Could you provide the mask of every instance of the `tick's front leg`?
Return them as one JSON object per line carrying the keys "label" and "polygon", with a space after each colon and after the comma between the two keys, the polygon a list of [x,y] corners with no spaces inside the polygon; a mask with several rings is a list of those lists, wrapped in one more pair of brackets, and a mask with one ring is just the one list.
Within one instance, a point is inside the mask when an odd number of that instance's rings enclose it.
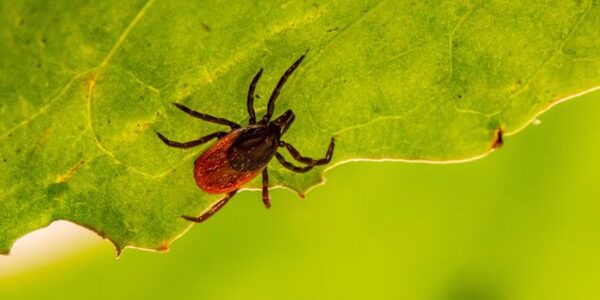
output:
{"label": "tick's front leg", "polygon": [[161,140],[168,146],[178,148],[185,149],[197,146],[205,143],[215,138],[219,138],[219,139],[223,137],[228,133],[226,132],[217,132],[201,137],[200,139],[188,142],[178,142],[170,140],[160,133],[156,131],[156,133]]}
{"label": "tick's front leg", "polygon": [[315,159],[308,157],[302,156],[297,149],[290,144],[284,141],[279,141],[279,147],[285,147],[295,160],[306,164],[315,166],[319,166],[327,164],[331,161],[335,145],[335,141],[333,137],[332,137],[325,157],[320,159]]}
{"label": "tick's front leg", "polygon": [[310,165],[302,167],[293,165],[293,164],[285,160],[284,156],[277,152],[275,152],[276,159],[286,168],[294,172],[299,173],[304,173],[310,171],[314,166],[315,165]]}

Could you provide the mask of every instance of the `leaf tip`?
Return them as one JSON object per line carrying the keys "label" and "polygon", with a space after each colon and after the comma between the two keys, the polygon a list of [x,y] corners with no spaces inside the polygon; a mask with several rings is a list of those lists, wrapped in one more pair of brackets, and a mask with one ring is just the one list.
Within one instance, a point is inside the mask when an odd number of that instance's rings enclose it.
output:
{"label": "leaf tip", "polygon": [[10,247],[8,248],[0,248],[0,255],[2,255],[6,256],[10,255]]}
{"label": "leaf tip", "polygon": [[169,250],[169,241],[165,241],[159,245],[160,246],[155,249],[159,252],[168,252]]}
{"label": "leaf tip", "polygon": [[110,242],[114,245],[116,253],[116,259],[120,259],[121,256],[123,252],[123,249],[117,245],[113,242],[112,241]]}
{"label": "leaf tip", "polygon": [[503,138],[503,132],[502,128],[497,128],[499,129],[495,130],[494,136],[494,140],[492,142],[491,148],[493,149],[497,149],[503,146],[504,143]]}

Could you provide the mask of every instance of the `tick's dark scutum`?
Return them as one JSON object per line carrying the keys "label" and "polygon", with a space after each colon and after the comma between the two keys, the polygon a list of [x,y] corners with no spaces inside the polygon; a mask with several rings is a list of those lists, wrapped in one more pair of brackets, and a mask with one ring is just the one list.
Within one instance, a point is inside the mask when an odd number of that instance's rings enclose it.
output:
{"label": "tick's dark scutum", "polygon": [[242,172],[259,170],[269,162],[277,149],[279,141],[279,129],[271,126],[259,125],[254,125],[242,129],[240,134],[228,150],[227,157],[230,165],[234,170]]}

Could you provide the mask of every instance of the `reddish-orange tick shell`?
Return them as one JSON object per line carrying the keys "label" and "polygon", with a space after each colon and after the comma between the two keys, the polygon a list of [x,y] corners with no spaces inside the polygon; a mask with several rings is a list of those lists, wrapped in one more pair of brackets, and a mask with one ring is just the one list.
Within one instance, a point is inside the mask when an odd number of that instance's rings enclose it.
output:
{"label": "reddish-orange tick shell", "polygon": [[232,144],[239,136],[242,130],[233,130],[208,149],[199,157],[195,161],[194,175],[196,183],[202,190],[208,193],[217,194],[228,193],[238,189],[242,185],[250,181],[257,176],[260,170],[256,170],[243,172],[237,171],[231,167],[228,157],[228,152]]}

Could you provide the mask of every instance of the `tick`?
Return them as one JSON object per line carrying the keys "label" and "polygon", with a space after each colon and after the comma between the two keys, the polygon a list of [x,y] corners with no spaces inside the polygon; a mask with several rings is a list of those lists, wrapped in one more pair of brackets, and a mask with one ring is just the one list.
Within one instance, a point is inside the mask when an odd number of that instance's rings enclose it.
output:
{"label": "tick", "polygon": [[[262,200],[266,208],[270,208],[270,200],[268,192],[268,174],[267,165],[273,156],[286,168],[294,172],[301,173],[307,172],[314,167],[327,164],[331,161],[335,144],[333,136],[331,139],[325,157],[320,159],[314,159],[302,156],[296,148],[281,139],[295,119],[294,113],[289,109],[277,118],[271,121],[277,99],[283,86],[306,56],[302,55],[289,67],[279,80],[269,99],[265,115],[257,122],[254,107],[254,94],[257,83],[262,74],[263,68],[255,75],[250,84],[247,96],[247,109],[249,117],[249,124],[243,127],[232,121],[195,111],[179,103],[173,103],[177,108],[193,117],[209,122],[228,126],[232,129],[228,132],[222,131],[215,132],[189,142],[178,142],[170,140],[157,131],[158,136],[167,146],[185,149],[201,145],[213,139],[218,139],[216,143],[199,156],[194,163],[194,176],[196,184],[205,192],[213,194],[227,194],[198,217],[188,216],[181,216],[185,219],[194,222],[203,222],[218,211],[234,196],[241,186],[250,181],[262,172]],[[278,152],[278,148],[285,148],[293,158],[304,165],[297,166],[287,160]]]}

